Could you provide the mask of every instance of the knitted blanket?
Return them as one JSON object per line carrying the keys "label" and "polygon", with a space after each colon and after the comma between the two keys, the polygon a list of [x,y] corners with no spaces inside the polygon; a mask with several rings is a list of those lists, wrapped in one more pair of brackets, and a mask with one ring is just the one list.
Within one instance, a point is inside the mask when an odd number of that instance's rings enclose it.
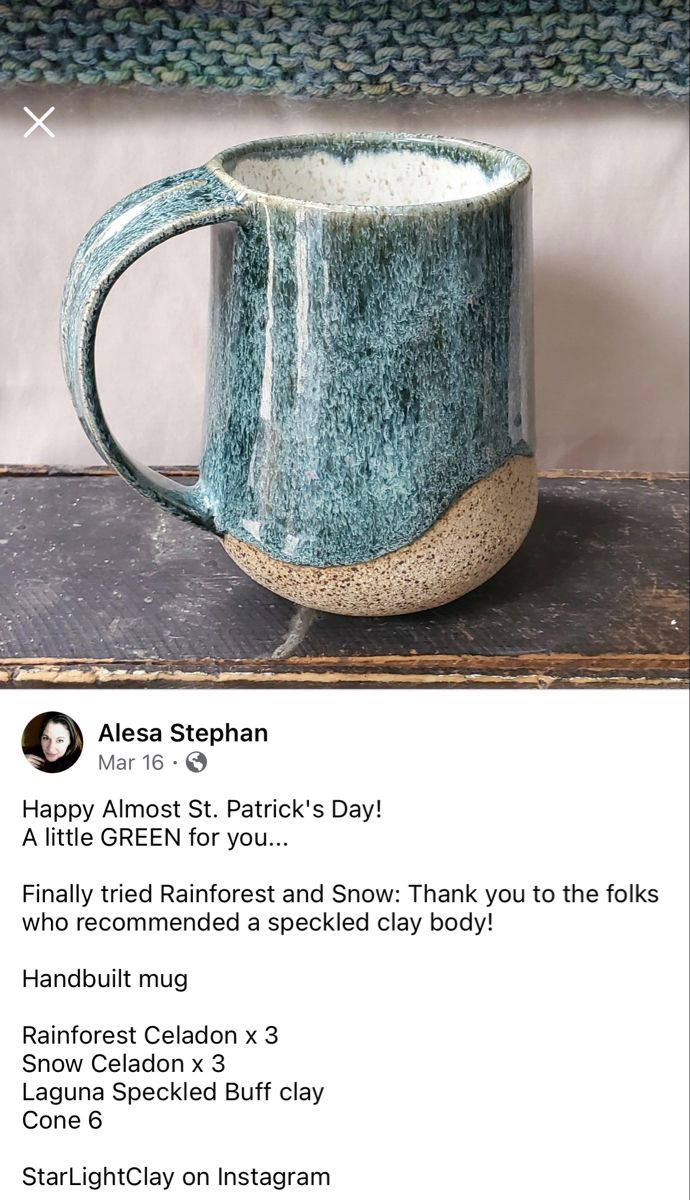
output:
{"label": "knitted blanket", "polygon": [[33,4],[0,2],[0,82],[168,85],[301,97],[383,97],[393,95],[492,95],[574,90],[604,90],[680,100],[688,94],[688,8],[677,0],[473,0],[394,0],[387,2],[340,0],[279,0],[275,3],[210,0],[126,3],[121,0],[34,0]]}

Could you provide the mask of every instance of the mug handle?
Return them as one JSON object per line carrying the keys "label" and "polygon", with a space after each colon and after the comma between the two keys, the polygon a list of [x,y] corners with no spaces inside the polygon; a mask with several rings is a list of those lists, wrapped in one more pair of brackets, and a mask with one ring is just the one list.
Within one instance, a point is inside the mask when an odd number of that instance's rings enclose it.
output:
{"label": "mug handle", "polygon": [[177,516],[217,533],[211,506],[198,481],[190,487],[179,484],[131,458],[114,437],[105,418],[97,389],[95,367],[95,338],[100,313],[110,289],[123,272],[149,249],[188,229],[230,221],[242,224],[250,213],[235,193],[205,165],[149,184],[119,201],[87,232],[71,264],[63,294],[61,328],[63,370],[84,431],[102,456],[137,490]]}

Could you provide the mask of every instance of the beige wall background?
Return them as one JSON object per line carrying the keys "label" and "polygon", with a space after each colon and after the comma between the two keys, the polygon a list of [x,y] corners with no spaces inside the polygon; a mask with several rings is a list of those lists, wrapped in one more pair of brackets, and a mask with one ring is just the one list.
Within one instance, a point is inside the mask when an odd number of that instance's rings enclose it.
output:
{"label": "beige wall background", "polygon": [[[608,96],[529,99],[357,102],[289,102],[273,99],[89,89],[24,89],[0,91],[1,210],[0,233],[0,463],[90,464],[99,461],[77,423],[61,373],[57,333],[61,288],[72,254],[87,228],[118,198],[146,182],[204,161],[222,148],[247,139],[283,133],[354,129],[410,130],[476,137],[518,151],[534,165],[536,374],[540,466],[678,471],[687,468],[688,191],[686,111]],[[98,367],[101,396],[115,433],[131,452],[150,463],[194,463],[198,458],[203,409],[209,232],[200,230],[172,240],[132,266],[106,303],[99,334]],[[52,104],[52,140],[39,129],[28,138],[24,104],[39,117]]]}

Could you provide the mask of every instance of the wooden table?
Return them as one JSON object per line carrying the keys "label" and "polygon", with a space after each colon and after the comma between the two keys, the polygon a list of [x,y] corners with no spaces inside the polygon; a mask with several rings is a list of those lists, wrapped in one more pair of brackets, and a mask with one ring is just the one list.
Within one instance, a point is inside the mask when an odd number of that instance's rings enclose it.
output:
{"label": "wooden table", "polygon": [[688,487],[682,478],[552,473],[542,479],[539,512],[531,534],[512,562],[494,579],[450,606],[409,617],[377,619],[336,617],[297,607],[256,586],[229,560],[217,539],[164,514],[103,468],[81,471],[0,467],[0,686],[172,686],[520,686],[525,687],[686,686],[688,664],[687,547]]}

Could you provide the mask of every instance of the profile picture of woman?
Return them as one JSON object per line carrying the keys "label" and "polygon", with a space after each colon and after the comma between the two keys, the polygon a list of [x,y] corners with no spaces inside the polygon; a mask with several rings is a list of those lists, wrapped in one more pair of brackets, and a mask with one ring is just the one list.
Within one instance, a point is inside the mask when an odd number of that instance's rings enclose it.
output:
{"label": "profile picture of woman", "polygon": [[82,753],[83,741],[81,730],[72,718],[63,713],[53,711],[39,714],[29,722],[22,735],[22,750],[28,762],[37,769],[47,773],[55,773],[67,770],[75,764]]}

